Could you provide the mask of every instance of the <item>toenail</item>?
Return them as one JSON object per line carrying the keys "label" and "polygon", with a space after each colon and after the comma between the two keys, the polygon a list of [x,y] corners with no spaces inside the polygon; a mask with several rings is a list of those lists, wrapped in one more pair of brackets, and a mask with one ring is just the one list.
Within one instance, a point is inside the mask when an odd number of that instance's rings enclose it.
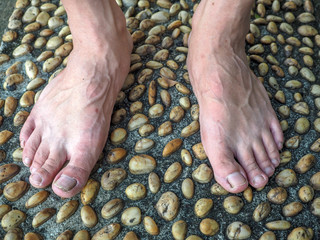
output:
{"label": "toenail", "polygon": [[281,149],[283,148],[283,142],[279,142],[278,144],[278,148]]}
{"label": "toenail", "polygon": [[32,175],[36,170],[36,168],[32,168],[34,167],[30,168],[30,171]]}
{"label": "toenail", "polygon": [[32,182],[37,185],[41,185],[42,181],[42,178],[39,174],[35,173],[36,174],[32,174],[31,177]]}
{"label": "toenail", "polygon": [[254,185],[260,185],[264,183],[265,181],[265,177],[262,175],[256,175],[258,176],[254,177],[253,181]]}
{"label": "toenail", "polygon": [[267,167],[265,170],[265,173],[270,176],[273,174],[274,170],[275,169],[271,167]]}
{"label": "toenail", "polygon": [[30,166],[31,160],[32,159],[26,158],[25,157],[23,161],[26,166]]}
{"label": "toenail", "polygon": [[271,162],[274,164],[272,165],[278,166],[278,165],[280,161],[276,159],[272,159]]}
{"label": "toenail", "polygon": [[25,141],[23,139],[20,143],[21,148],[24,148],[25,144]]}
{"label": "toenail", "polygon": [[76,186],[77,182],[74,178],[68,177],[70,176],[64,175],[62,174],[58,180],[53,183],[60,189],[61,189],[66,192],[71,190],[72,189]]}
{"label": "toenail", "polygon": [[245,177],[239,172],[235,172],[227,176],[227,181],[231,187],[232,188],[236,188],[241,186],[248,183],[247,182],[247,181]]}

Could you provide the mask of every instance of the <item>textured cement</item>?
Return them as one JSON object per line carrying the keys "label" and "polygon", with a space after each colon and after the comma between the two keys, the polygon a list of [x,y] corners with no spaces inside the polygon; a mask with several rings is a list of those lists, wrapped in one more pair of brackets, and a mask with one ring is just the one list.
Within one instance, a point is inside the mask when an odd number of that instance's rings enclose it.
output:
{"label": "textured cement", "polygon": [[[109,220],[103,219],[100,213],[102,206],[108,201],[114,198],[121,198],[125,200],[125,207],[138,206],[141,210],[143,216],[151,216],[156,222],[160,229],[160,236],[151,236],[146,233],[142,224],[132,227],[122,226],[122,232],[116,239],[121,239],[129,231],[134,231],[142,239],[173,239],[170,232],[172,224],[176,221],[182,219],[188,223],[188,235],[195,234],[204,239],[226,239],[226,229],[229,224],[235,221],[241,221],[249,225],[253,233],[251,239],[258,239],[266,230],[265,223],[276,220],[285,219],[291,222],[292,226],[288,231],[275,231],[278,239],[285,239],[288,234],[294,227],[303,226],[311,227],[315,232],[315,239],[320,239],[319,230],[319,219],[312,215],[310,211],[310,203],[304,204],[303,211],[297,216],[290,218],[286,218],[281,215],[281,207],[293,201],[298,201],[297,190],[304,185],[308,183],[311,176],[320,169],[319,161],[312,170],[303,175],[297,174],[299,182],[296,186],[288,189],[288,198],[285,204],[279,205],[272,204],[272,211],[266,219],[258,223],[253,222],[252,217],[253,210],[261,201],[267,201],[266,195],[270,189],[276,187],[275,178],[276,174],[287,168],[292,168],[303,155],[310,152],[309,147],[320,136],[316,131],[310,130],[307,134],[303,135],[300,147],[295,150],[290,150],[292,154],[292,160],[288,165],[278,168],[274,176],[270,178],[270,183],[260,192],[254,191],[253,203],[247,203],[243,198],[245,205],[239,214],[233,215],[226,213],[223,208],[222,203],[226,196],[218,197],[211,194],[209,190],[214,180],[207,184],[199,184],[195,182],[195,196],[190,201],[184,198],[180,190],[182,181],[187,177],[191,177],[192,171],[202,163],[210,164],[208,160],[200,161],[194,157],[194,164],[190,167],[183,166],[183,173],[176,181],[171,184],[162,183],[161,189],[157,194],[147,193],[147,197],[139,201],[130,201],[124,194],[124,190],[130,183],[139,182],[147,186],[147,175],[136,176],[129,173],[128,168],[128,161],[135,154],[133,150],[135,142],[141,138],[137,131],[129,132],[127,141],[119,146],[128,150],[128,156],[121,162],[113,166],[109,166],[103,161],[100,167],[91,177],[99,181],[103,173],[111,167],[122,167],[128,171],[128,177],[113,191],[104,191],[101,187],[97,198],[91,206],[95,209],[100,222],[92,229],[86,228],[82,223],[80,216],[81,203],[76,213],[68,220],[60,224],[55,223],[55,216],[37,229],[32,229],[31,222],[35,214],[44,208],[51,207],[58,209],[69,200],[57,198],[50,188],[46,189],[51,192],[49,199],[33,209],[25,209],[24,204],[27,199],[39,190],[32,188],[19,200],[15,202],[8,202],[4,197],[0,195],[0,204],[8,204],[27,213],[27,220],[20,226],[25,233],[32,231],[40,233],[46,239],[55,239],[59,234],[68,229],[72,230],[74,233],[82,229],[87,229],[92,235],[104,226],[114,222],[120,223],[121,213]],[[159,137],[156,132],[148,136],[156,142],[155,147],[147,153],[157,160],[158,165],[155,171],[162,180],[165,171],[172,162],[177,161],[181,162],[179,151],[167,158],[163,158],[161,154],[164,146],[167,142],[180,136],[180,130],[191,122],[189,110],[184,120],[177,124],[173,124],[174,129],[173,134],[166,137]],[[200,233],[199,224],[202,219],[196,217],[193,211],[194,205],[197,200],[204,197],[212,198],[214,202],[214,207],[206,217],[215,219],[220,225],[220,232],[213,237],[207,237]],[[169,190],[175,192],[181,200],[179,215],[173,221],[167,223],[159,217],[154,207],[162,193]],[[2,147],[7,153],[7,159],[0,165],[13,161],[11,155],[14,150],[19,147],[18,137],[20,129],[12,126],[12,117],[5,119],[0,130],[9,129],[15,132],[15,136],[7,144]],[[303,81],[303,87],[300,91],[312,110],[308,119],[312,122],[316,117],[317,111],[313,102],[313,98],[309,93],[310,84],[298,75],[295,79]],[[169,118],[168,116],[171,108],[179,104],[178,99],[184,95],[175,90],[175,88],[168,89],[172,97],[172,105],[161,118],[151,119],[151,123],[156,127]],[[286,77],[282,79],[277,78],[281,88],[286,94],[288,106],[292,106],[294,102],[292,98],[294,91],[285,89],[284,85],[287,80],[292,79],[287,72],[287,68],[283,67],[286,73]],[[0,96],[3,100],[10,95],[20,99],[27,83],[26,81],[18,86],[16,90],[11,92],[0,90]],[[300,115],[292,111],[288,120],[290,128],[285,133],[286,138],[296,135],[293,129],[294,122]],[[191,151],[191,147],[200,141],[200,134],[198,133],[184,140],[183,147]],[[8,182],[23,180],[28,181],[29,171],[22,163],[18,163],[22,169],[20,173]],[[2,44],[0,50],[4,53],[11,55],[13,48],[17,46],[21,39],[22,31],[20,31],[20,38],[13,44]],[[13,59],[0,67],[1,87],[4,79],[4,70],[16,61]],[[22,61],[29,59],[36,62],[35,58],[39,55],[39,50],[32,53],[16,60]],[[115,106],[115,110],[122,107],[129,111],[130,103],[126,98],[122,104]],[[140,99],[144,104],[144,114],[148,115],[147,93]],[[283,48],[280,44],[277,58],[280,63],[284,60]],[[118,127],[126,127],[130,117],[127,117],[123,122],[115,126],[111,126],[111,131]],[[177,72],[178,80],[185,84],[182,75],[185,71],[181,66]],[[109,140],[104,151],[105,155],[114,147]],[[319,66],[312,68],[319,84]],[[296,48],[293,55],[299,62],[303,61]],[[273,99],[272,105],[276,109],[281,105]],[[266,89],[275,95],[275,91],[265,83]],[[48,79],[49,75],[42,72],[38,76]],[[195,95],[190,95],[191,103],[196,103]],[[170,50],[172,58],[178,54],[174,50]],[[319,63],[319,58],[316,54],[314,58],[317,66]],[[274,75],[270,70],[265,80]],[[145,63],[153,57],[148,55],[144,60]],[[252,67],[256,73],[257,65],[252,62]],[[0,227],[0,239],[5,233]],[[312,25],[319,29],[319,15],[318,22]],[[159,76],[159,72],[155,70],[154,79]],[[181,37],[179,41],[175,41],[176,46],[181,44]],[[303,9],[299,9],[295,14],[297,16]],[[79,194],[73,198],[80,201]],[[320,197],[319,192],[315,192],[315,197]],[[319,48],[315,47],[315,52],[319,52]],[[158,90],[157,102],[160,102]],[[0,188],[4,187],[6,183],[2,183]],[[11,8],[5,12],[13,12]],[[152,8],[153,13],[158,8]],[[40,70],[42,65],[37,63]],[[17,112],[22,108],[20,107],[15,111]],[[319,154],[314,155],[319,159]],[[279,16],[284,14],[280,11]],[[6,26],[6,22],[1,24]],[[294,36],[298,37],[296,32]]]}

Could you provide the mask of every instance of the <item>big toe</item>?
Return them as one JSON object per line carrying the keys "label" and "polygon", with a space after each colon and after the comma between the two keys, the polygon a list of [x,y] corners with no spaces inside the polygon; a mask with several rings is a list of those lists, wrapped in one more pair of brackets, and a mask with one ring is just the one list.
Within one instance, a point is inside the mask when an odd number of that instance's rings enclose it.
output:
{"label": "big toe", "polygon": [[71,197],[80,192],[86,183],[88,179],[92,169],[95,163],[94,158],[86,158],[84,155],[79,157],[75,157],[70,159],[70,161],[65,168],[64,168],[58,173],[53,182],[52,188],[55,193],[61,197],[66,198]]}
{"label": "big toe", "polygon": [[228,191],[234,193],[238,193],[243,191],[248,187],[248,183],[245,172],[241,166],[235,161],[232,151],[227,150],[223,149],[214,148],[214,154],[210,154],[210,151],[208,154],[212,167],[214,171],[214,175],[217,182],[221,185]]}

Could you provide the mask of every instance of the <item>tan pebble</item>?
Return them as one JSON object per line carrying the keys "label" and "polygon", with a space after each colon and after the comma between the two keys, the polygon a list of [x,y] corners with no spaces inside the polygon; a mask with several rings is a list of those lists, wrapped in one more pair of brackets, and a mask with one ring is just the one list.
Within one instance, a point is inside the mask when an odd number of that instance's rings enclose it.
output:
{"label": "tan pebble", "polygon": [[24,240],[43,240],[43,238],[40,234],[32,232],[28,232],[28,233],[24,235]]}
{"label": "tan pebble", "polygon": [[157,118],[162,116],[164,112],[164,108],[162,104],[157,104],[153,105],[150,109],[149,107],[149,117],[152,118]]}
{"label": "tan pebble", "polygon": [[6,130],[4,130],[0,132],[0,146],[4,144],[10,140],[13,135],[13,132]]}
{"label": "tan pebble", "polygon": [[196,158],[197,158],[201,160],[205,160],[207,157],[206,153],[205,153],[202,143],[198,143],[198,144],[193,145],[192,150]]}
{"label": "tan pebble", "polygon": [[252,217],[255,222],[259,222],[268,217],[271,211],[271,207],[269,203],[270,202],[262,202],[256,207],[253,213],[253,217]]}
{"label": "tan pebble", "polygon": [[181,139],[177,138],[178,139],[174,139],[167,143],[163,150],[162,155],[163,157],[167,157],[171,155],[171,154],[175,152],[180,148],[183,143],[183,141]]}
{"label": "tan pebble", "polygon": [[89,232],[86,230],[81,230],[79,231],[74,235],[73,240],[90,240],[91,238]]}
{"label": "tan pebble", "polygon": [[266,227],[270,230],[286,230],[290,228],[291,226],[290,222],[283,220],[277,220],[279,221],[274,221],[266,223]]}
{"label": "tan pebble", "polygon": [[5,198],[9,201],[16,201],[22,197],[28,190],[29,189],[29,185],[27,182],[23,181],[16,181],[18,182],[13,182],[6,185],[3,190],[3,194]]}
{"label": "tan pebble", "polygon": [[156,23],[165,23],[169,21],[170,17],[169,13],[164,11],[159,11],[155,13],[151,16],[151,20],[152,20]]}
{"label": "tan pebble", "polygon": [[43,71],[46,72],[50,72],[54,70],[61,64],[62,60],[63,59],[59,56],[55,56],[55,57],[50,58],[46,60],[45,61],[43,65]]}
{"label": "tan pebble", "polygon": [[146,189],[144,185],[140,183],[132,183],[134,184],[130,184],[126,189],[125,192],[128,198],[132,200],[139,200],[143,199],[146,195]]}
{"label": "tan pebble", "polygon": [[301,187],[298,192],[298,195],[301,201],[305,203],[309,202],[313,199],[314,195],[314,191],[312,187],[308,185],[304,185],[306,186]]}
{"label": "tan pebble", "polygon": [[297,119],[297,122],[296,120],[294,128],[296,132],[300,134],[304,134],[308,132],[310,127],[310,123],[308,119],[304,117]]}
{"label": "tan pebble", "polygon": [[6,204],[2,204],[1,206],[0,204],[0,220],[2,219],[4,215],[5,215],[9,212],[11,211],[11,206]]}
{"label": "tan pebble", "polygon": [[219,183],[215,183],[211,186],[210,191],[213,195],[221,196],[224,195],[227,195],[229,192],[222,187]]}
{"label": "tan pebble", "polygon": [[43,190],[39,192],[38,192],[32,196],[26,201],[25,206],[27,209],[32,208],[36,206],[37,206],[42,203],[48,198],[49,194],[49,192],[44,190]]}
{"label": "tan pebble", "polygon": [[144,137],[149,136],[155,129],[153,125],[149,124],[144,124],[144,125],[140,127],[138,131],[141,136]]}
{"label": "tan pebble", "polygon": [[249,226],[241,222],[232,222],[227,228],[227,232],[226,232],[229,239],[246,239],[250,237],[251,235],[251,230]]}
{"label": "tan pebble", "polygon": [[280,90],[278,90],[275,95],[275,97],[274,95],[275,99],[281,103],[285,104],[286,100],[284,92]]}
{"label": "tan pebble", "polygon": [[199,225],[200,230],[204,235],[208,236],[212,236],[219,232],[219,224],[214,219],[206,218],[207,219],[203,219],[200,223],[200,227]]}
{"label": "tan pebble", "polygon": [[180,106],[175,106],[170,112],[169,119],[170,117],[170,120],[177,123],[181,121],[183,118],[185,114],[185,113],[182,107]]}
{"label": "tan pebble", "polygon": [[183,97],[179,99],[179,103],[184,110],[186,110],[190,109],[191,105],[190,100],[188,97]]}
{"label": "tan pebble", "polygon": [[320,172],[318,172],[313,175],[312,176],[310,179],[310,184],[314,190],[318,191],[319,189],[320,191]]}
{"label": "tan pebble", "polygon": [[4,237],[4,240],[22,240],[23,237],[23,233],[21,229],[19,228],[13,228],[15,229],[10,229],[6,234]]}
{"label": "tan pebble", "polygon": [[272,231],[268,231],[266,232],[262,235],[261,236],[259,239],[260,240],[276,240],[276,236]]}
{"label": "tan pebble", "polygon": [[14,20],[9,20],[8,27],[8,29],[13,30],[17,30],[21,28],[22,26],[22,22],[20,20],[12,19]]}
{"label": "tan pebble", "polygon": [[121,216],[121,221],[124,225],[129,226],[133,226],[138,225],[141,221],[141,210],[137,207],[131,207],[124,210]]}
{"label": "tan pebble", "polygon": [[287,240],[309,240],[313,239],[314,233],[312,229],[310,228],[302,227],[298,227],[294,229],[290,232],[290,233],[287,238]]}
{"label": "tan pebble", "polygon": [[37,17],[37,16],[40,12],[39,8],[35,7],[36,6],[32,6],[27,9],[22,17],[22,22],[26,23],[30,23],[35,21]]}
{"label": "tan pebble", "polygon": [[7,76],[18,73],[21,71],[21,67],[22,63],[21,61],[17,61],[8,68],[5,73],[6,73],[6,77]]}
{"label": "tan pebble", "polygon": [[24,81],[24,77],[20,74],[11,74],[13,75],[9,75],[6,79],[3,85],[4,89],[7,90],[15,90],[15,86],[14,85],[22,83]]}
{"label": "tan pebble", "polygon": [[15,116],[13,121],[14,125],[14,126],[18,126],[23,125],[29,115],[29,112],[25,111],[19,111]]}
{"label": "tan pebble", "polygon": [[199,105],[197,104],[193,104],[195,105],[192,105],[190,110],[191,116],[192,119],[195,120],[199,120]]}
{"label": "tan pebble", "polygon": [[[144,68],[138,75],[137,81],[139,84],[143,84],[145,81],[149,80],[152,76],[154,71],[153,70],[148,68]],[[136,89],[139,91],[135,94],[143,94],[145,91],[145,87],[142,87],[145,85],[137,85],[140,87]],[[130,101],[130,98],[129,99]]]}
{"label": "tan pebble", "polygon": [[9,117],[12,116],[15,111],[17,107],[17,101],[14,97],[10,96],[6,98],[4,105],[4,115],[5,117]]}
{"label": "tan pebble", "polygon": [[10,60],[10,57],[6,54],[1,53],[0,56],[0,65],[1,65],[6,62]]}
{"label": "tan pebble", "polygon": [[79,204],[77,200],[71,200],[65,203],[65,204],[61,206],[57,214],[56,222],[59,223],[60,223],[66,220],[72,216],[78,208]]}
{"label": "tan pebble", "polygon": [[[4,150],[0,150],[0,162],[4,161],[6,158],[6,152]],[[0,193],[0,195],[1,195],[1,194]]]}
{"label": "tan pebble", "polygon": [[181,175],[182,171],[182,167],[180,163],[178,162],[173,162],[166,171],[164,175],[164,182],[166,183],[170,183],[174,181]]}
{"label": "tan pebble", "polygon": [[101,210],[101,216],[106,219],[109,219],[115,216],[123,209],[124,205],[124,203],[122,199],[115,198],[117,199],[113,199],[106,203]]}
{"label": "tan pebble", "polygon": [[63,19],[57,16],[53,16],[55,17],[51,17],[48,21],[48,27],[51,29],[55,29],[63,25],[64,23]]}
{"label": "tan pebble", "polygon": [[11,210],[2,217],[1,224],[2,227],[6,232],[17,227],[23,222],[26,220],[26,214],[23,212],[19,210]]}
{"label": "tan pebble", "polygon": [[12,30],[9,30],[5,32],[2,36],[2,41],[5,42],[11,42],[17,39],[18,35],[17,32],[16,32]]}
{"label": "tan pebble", "polygon": [[154,80],[152,80],[149,85],[148,92],[148,101],[150,106],[153,106],[155,104],[156,98],[156,81]]}
{"label": "tan pebble", "polygon": [[180,220],[176,222],[172,225],[172,234],[175,240],[184,240],[187,232],[187,223],[185,221],[181,220]]}
{"label": "tan pebble", "polygon": [[20,172],[20,167],[16,164],[12,163],[8,163],[0,166],[0,183],[3,183],[7,181],[12,178]]}
{"label": "tan pebble", "polygon": [[45,61],[51,57],[53,56],[53,52],[51,51],[46,51],[42,52],[37,58],[37,61],[40,62]]}
{"label": "tan pebble", "polygon": [[182,129],[181,133],[181,137],[187,138],[188,137],[194,134],[199,131],[200,127],[200,125],[198,121],[193,121],[193,122],[184,128]]}
{"label": "tan pebble", "polygon": [[138,85],[131,89],[131,91],[129,93],[128,99],[133,102],[139,100],[137,99],[141,98],[144,93],[146,89],[147,88],[143,85],[142,84]]}
{"label": "tan pebble", "polygon": [[164,78],[171,79],[169,80],[174,80],[176,79],[176,75],[173,71],[166,67],[162,67],[160,70],[160,75]]}
{"label": "tan pebble", "polygon": [[169,121],[167,121],[163,123],[159,126],[158,131],[158,135],[161,136],[166,136],[172,133],[173,129],[172,128],[172,123]]}
{"label": "tan pebble", "polygon": [[152,139],[144,138],[139,140],[138,140],[135,145],[135,152],[139,153],[143,153],[148,151],[153,148],[155,144],[153,140]]}
{"label": "tan pebble", "polygon": [[18,162],[22,161],[22,154],[23,150],[22,148],[18,148],[12,153],[12,157],[14,161],[18,161]]}
{"label": "tan pebble", "polygon": [[300,35],[304,36],[308,36],[308,37],[317,35],[318,33],[317,29],[316,29],[313,27],[309,25],[303,25],[299,27],[298,28],[297,30]]}
{"label": "tan pebble", "polygon": [[15,8],[20,9],[18,8],[23,8],[27,7],[30,3],[30,1],[28,0],[17,0],[15,3]]}
{"label": "tan pebble", "polygon": [[181,188],[183,195],[186,199],[190,199],[193,198],[194,194],[194,184],[192,180],[193,179],[187,178],[182,182]]}
{"label": "tan pebble", "polygon": [[81,214],[80,212],[81,218],[83,223],[86,227],[91,228],[95,226],[97,224],[98,220],[97,216],[95,212],[89,205],[86,205],[81,208]]}
{"label": "tan pebble", "polygon": [[154,194],[158,192],[160,190],[161,182],[157,174],[153,172],[151,172],[148,177],[148,184],[150,191]]}
{"label": "tan pebble", "polygon": [[44,79],[40,78],[36,78],[29,82],[26,88],[29,92],[30,91],[34,90],[40,87],[47,82]]}
{"label": "tan pebble", "polygon": [[311,145],[310,150],[314,151],[315,152],[320,152],[320,138],[318,139]]}
{"label": "tan pebble", "polygon": [[36,22],[32,23],[31,23],[24,27],[24,32],[28,33],[38,31],[41,27],[40,23]]}
{"label": "tan pebble", "polygon": [[312,22],[316,20],[313,14],[312,13],[305,12],[301,13],[299,16],[298,14],[297,20],[302,23],[308,23]]}
{"label": "tan pebble", "polygon": [[161,90],[160,95],[161,100],[163,104],[167,107],[170,107],[171,103],[171,97],[168,91],[166,90]]}
{"label": "tan pebble", "polygon": [[69,55],[73,48],[73,46],[72,42],[67,42],[56,48],[54,55],[56,56],[67,57]]}
{"label": "tan pebble", "polygon": [[303,209],[303,205],[299,202],[292,202],[286,205],[282,208],[282,214],[286,217],[292,217],[296,215]]}
{"label": "tan pebble", "polygon": [[120,168],[114,168],[108,170],[102,175],[101,180],[101,185],[104,190],[112,190],[118,186],[127,176],[127,172],[124,169]]}
{"label": "tan pebble", "polygon": [[48,23],[49,18],[50,20],[50,16],[46,11],[42,11],[37,15],[36,20],[36,22],[41,23],[39,24],[43,27],[47,25]]}
{"label": "tan pebble", "polygon": [[298,148],[300,144],[301,138],[300,136],[296,136],[289,138],[285,143],[285,145],[287,148],[294,149]]}
{"label": "tan pebble", "polygon": [[118,128],[113,131],[112,132],[110,135],[110,140],[113,145],[118,145],[126,141],[127,137],[127,131],[123,128]]}
{"label": "tan pebble", "polygon": [[158,61],[163,61],[167,60],[167,59],[169,55],[169,51],[167,49],[163,49],[159,51],[154,55],[153,60]]}
{"label": "tan pebble", "polygon": [[57,240],[71,240],[72,236],[73,236],[73,232],[71,230],[67,230],[65,231],[59,235],[56,239]]}
{"label": "tan pebble", "polygon": [[131,231],[127,233],[123,239],[124,240],[139,240],[139,239],[135,233]]}
{"label": "tan pebble", "polygon": [[189,89],[181,83],[177,83],[175,86],[178,91],[184,94],[189,95],[191,93]]}
{"label": "tan pebble", "polygon": [[275,180],[278,186],[283,187],[288,187],[296,185],[298,181],[297,178],[296,173],[291,169],[284,169],[286,170],[282,170],[276,177]]}
{"label": "tan pebble", "polygon": [[115,148],[111,150],[110,151],[107,156],[107,162],[111,164],[115,164],[119,162],[125,158],[127,154],[127,151],[125,149],[121,148]]}
{"label": "tan pebble", "polygon": [[281,204],[285,202],[287,198],[287,192],[284,188],[280,187],[277,187],[272,189],[268,192],[267,197],[269,201],[275,204]]}
{"label": "tan pebble", "polygon": [[230,196],[226,198],[225,197],[223,204],[224,209],[229,213],[232,214],[238,214],[241,210],[244,205],[244,204],[241,198],[237,196]]}
{"label": "tan pebble", "polygon": [[22,96],[20,99],[19,103],[21,107],[29,107],[33,105],[34,103],[34,99],[35,93],[32,91],[26,91]]}
{"label": "tan pebble", "polygon": [[25,67],[26,73],[30,80],[31,78],[31,80],[35,79],[38,73],[38,69],[37,67],[32,61],[28,60],[25,63]]}
{"label": "tan pebble", "polygon": [[141,155],[137,155],[131,158],[129,162],[129,169],[132,174],[144,174],[152,172],[156,166],[156,162],[154,158],[148,155],[142,154]]}
{"label": "tan pebble", "polygon": [[312,214],[318,217],[320,217],[320,197],[316,198],[315,198],[311,205],[310,209]]}
{"label": "tan pebble", "polygon": [[181,158],[182,162],[188,166],[191,166],[193,161],[192,158],[191,154],[190,153],[187,149],[182,149],[181,152]]}
{"label": "tan pebble", "polygon": [[203,239],[196,235],[191,235],[187,237],[186,240],[201,240]]}
{"label": "tan pebble", "polygon": [[210,182],[213,177],[213,172],[211,168],[206,164],[202,163],[204,164],[199,165],[197,169],[195,169],[192,173],[192,178],[196,181],[200,183],[206,183]]}
{"label": "tan pebble", "polygon": [[314,155],[310,154],[306,154],[299,160],[295,166],[295,169],[297,172],[302,174],[306,172],[312,168],[316,162],[316,159]]}
{"label": "tan pebble", "polygon": [[316,79],[315,76],[311,70],[305,67],[303,67],[302,69],[301,67],[300,74],[304,79],[305,79],[311,82],[315,82]]}
{"label": "tan pebble", "polygon": [[290,108],[288,106],[284,105],[280,107],[279,106],[278,111],[279,113],[282,118],[288,118],[290,115]]}
{"label": "tan pebble", "polygon": [[86,184],[81,191],[81,203],[82,201],[83,205],[87,205],[93,202],[98,194],[100,188],[100,184],[99,182],[94,180],[95,179],[89,179]]}
{"label": "tan pebble", "polygon": [[125,119],[126,115],[126,110],[124,108],[120,108],[122,109],[119,109],[113,112],[113,114],[111,120],[112,124],[117,124],[121,122]]}
{"label": "tan pebble", "polygon": [[291,89],[297,89],[302,87],[302,83],[300,81],[296,80],[291,80],[287,82],[286,81],[285,87]]}
{"label": "tan pebble", "polygon": [[145,217],[144,218],[143,223],[146,231],[151,235],[155,235],[154,236],[159,234],[159,229],[157,225],[154,220],[151,217],[147,216]]}
{"label": "tan pebble", "polygon": [[120,232],[121,228],[120,224],[116,223],[111,223],[113,224],[107,225],[97,232],[92,238],[92,240],[112,240],[116,238]]}
{"label": "tan pebble", "polygon": [[36,228],[40,226],[47,221],[56,213],[56,209],[52,208],[46,208],[42,210],[35,215],[32,221],[32,225],[35,229]]}
{"label": "tan pebble", "polygon": [[[34,45],[33,45],[35,49],[39,49],[44,47],[47,43],[47,39],[46,38],[41,36],[42,37],[39,37],[35,40]],[[46,54],[42,52],[41,55],[42,55]]]}
{"label": "tan pebble", "polygon": [[48,37],[54,34],[55,32],[51,29],[46,28],[39,32],[40,37]]}
{"label": "tan pebble", "polygon": [[253,192],[251,187],[249,186],[244,190],[243,195],[243,196],[248,202],[252,202],[253,198]]}
{"label": "tan pebble", "polygon": [[161,217],[167,221],[170,221],[174,219],[177,215],[179,210],[180,204],[179,200],[175,193],[169,191],[162,194],[156,205],[156,209],[160,217]]}

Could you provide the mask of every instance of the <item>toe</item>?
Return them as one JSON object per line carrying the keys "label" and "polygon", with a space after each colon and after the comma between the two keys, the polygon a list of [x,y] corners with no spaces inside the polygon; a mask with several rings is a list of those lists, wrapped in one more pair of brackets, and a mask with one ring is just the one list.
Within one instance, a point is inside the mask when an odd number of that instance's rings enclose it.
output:
{"label": "toe", "polygon": [[284,139],[283,132],[281,128],[280,124],[276,117],[275,118],[272,122],[271,121],[270,128],[271,132],[273,136],[273,138],[278,148],[278,150],[281,150],[283,146]]}
{"label": "toe", "polygon": [[269,177],[273,175],[275,168],[271,162],[267,153],[264,145],[262,141],[263,140],[256,140],[253,144],[253,150],[254,156],[258,165],[263,172]]}
{"label": "toe", "polygon": [[45,162],[48,157],[50,152],[49,150],[49,146],[47,143],[43,142],[41,142],[36,152],[32,161],[32,163],[30,167],[30,172],[32,173],[36,171],[37,170],[42,167],[42,166]]}
{"label": "toe", "polygon": [[264,187],[267,183],[268,182],[268,178],[266,174],[262,171],[258,165],[251,149],[241,147],[237,157],[240,164],[243,168],[245,171],[248,178],[249,182],[253,187],[258,188]]}
{"label": "toe", "polygon": [[269,157],[269,158],[274,166],[275,167],[277,167],[279,165],[280,161],[280,156],[278,147],[275,142],[273,137],[270,131],[266,131],[266,132],[262,134],[263,143]]}
{"label": "toe", "polygon": [[228,191],[234,193],[238,193],[243,191],[248,187],[248,183],[245,172],[243,169],[235,160],[232,152],[227,150],[223,150],[227,148],[223,148],[214,148],[214,154],[209,154],[213,151],[207,151],[214,173],[215,178],[217,182],[221,185]]}
{"label": "toe", "polygon": [[61,169],[66,160],[66,156],[65,151],[61,150],[54,149],[52,150],[51,148],[50,154],[44,159],[42,166],[41,164],[41,160],[36,164],[40,167],[33,171],[33,172],[31,176],[30,177],[30,183],[35,187],[39,188],[43,188],[51,184],[54,178],[58,173]]}
{"label": "toe", "polygon": [[57,175],[54,180],[52,187],[53,191],[58,195],[63,198],[67,198],[71,197],[80,192],[86,183],[88,179],[92,169],[96,161],[92,157],[88,157],[84,154],[85,155],[76,156],[72,157],[66,167],[61,170]]}
{"label": "toe", "polygon": [[29,138],[33,132],[35,128],[35,124],[31,117],[29,116],[25,122],[20,132],[20,136],[19,137],[20,141],[20,145],[23,149],[24,148]]}
{"label": "toe", "polygon": [[32,133],[25,145],[23,149],[23,162],[26,166],[30,167],[41,142],[41,135],[36,130],[32,132]]}

